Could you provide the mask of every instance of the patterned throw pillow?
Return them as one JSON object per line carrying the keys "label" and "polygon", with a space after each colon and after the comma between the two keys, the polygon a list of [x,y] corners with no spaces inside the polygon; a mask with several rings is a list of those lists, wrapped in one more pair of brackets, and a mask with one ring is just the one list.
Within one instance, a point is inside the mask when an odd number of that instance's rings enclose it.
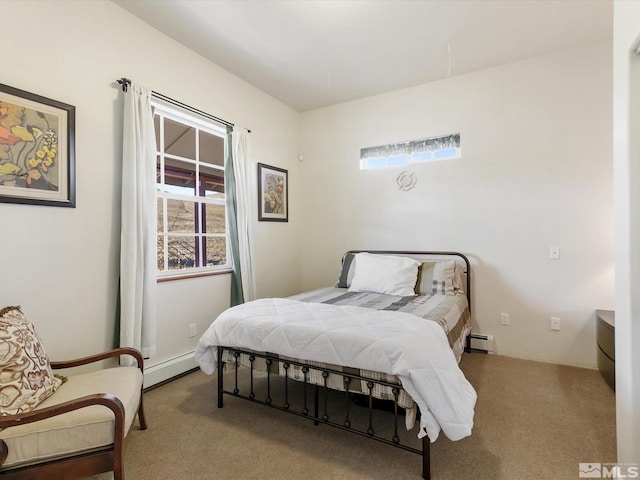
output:
{"label": "patterned throw pillow", "polygon": [[54,376],[50,366],[49,358],[42,346],[34,327],[24,316],[19,307],[6,307],[0,311],[0,415],[13,415],[32,410],[53,393],[61,385],[62,381]]}
{"label": "patterned throw pillow", "polygon": [[430,262],[423,262],[419,272],[418,289],[418,293],[422,294],[455,295],[454,282],[455,261],[432,261]]}

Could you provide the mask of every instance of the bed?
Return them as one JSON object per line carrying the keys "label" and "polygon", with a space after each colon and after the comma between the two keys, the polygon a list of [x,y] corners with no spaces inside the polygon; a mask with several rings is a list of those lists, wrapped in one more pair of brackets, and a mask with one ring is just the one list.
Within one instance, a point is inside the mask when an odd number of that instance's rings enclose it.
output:
{"label": "bed", "polygon": [[[218,375],[218,407],[223,407],[223,394],[232,395],[313,419],[316,424],[322,423],[353,432],[422,455],[422,477],[430,479],[429,443],[435,441],[442,430],[453,441],[471,435],[476,394],[458,367],[463,350],[469,351],[471,282],[469,261],[462,253],[448,252],[348,251],[343,257],[338,279],[335,285],[281,299],[261,299],[231,308],[220,315],[199,340],[195,355],[200,368],[207,374],[228,369],[234,371],[233,389],[225,389],[223,375]],[[405,430],[415,430],[422,443],[421,449],[406,445],[400,439],[400,425],[404,416]],[[391,411],[391,429],[385,429],[373,424],[379,420],[372,412],[381,403]],[[368,422],[357,429],[351,419],[355,404],[368,408]],[[284,380],[284,397],[277,405],[272,392],[275,379]],[[328,403],[336,401],[335,391],[339,391],[344,405],[338,419]],[[302,396],[294,408],[291,393],[294,385],[302,386]],[[258,377],[266,384],[266,392],[257,394]],[[250,382],[242,386],[239,377],[244,370]]]}

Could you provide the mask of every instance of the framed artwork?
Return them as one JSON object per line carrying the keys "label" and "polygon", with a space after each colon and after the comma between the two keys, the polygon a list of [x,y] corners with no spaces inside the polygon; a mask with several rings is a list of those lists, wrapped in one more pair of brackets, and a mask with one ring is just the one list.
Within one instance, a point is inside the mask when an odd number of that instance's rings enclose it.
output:
{"label": "framed artwork", "polygon": [[277,221],[288,222],[288,171],[286,170],[258,163],[258,177],[259,221]]}
{"label": "framed artwork", "polygon": [[75,107],[64,103],[4,85],[0,83],[0,202],[68,207],[75,207]]}

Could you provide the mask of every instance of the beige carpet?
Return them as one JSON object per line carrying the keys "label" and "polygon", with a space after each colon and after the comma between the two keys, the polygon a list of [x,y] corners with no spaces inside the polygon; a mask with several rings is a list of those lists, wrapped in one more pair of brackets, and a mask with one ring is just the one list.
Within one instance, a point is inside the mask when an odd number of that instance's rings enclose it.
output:
{"label": "beige carpet", "polygon": [[[136,425],[130,433],[126,444],[125,467],[127,480],[190,479],[296,479],[421,479],[421,463],[418,455],[323,425],[315,426],[309,420],[227,396],[223,410],[216,407],[216,380],[198,371],[145,393],[145,407],[149,429],[141,432]],[[433,480],[498,479],[577,479],[579,462],[615,462],[615,396],[597,371],[527,361],[492,355],[472,354],[464,356],[460,366],[478,393],[473,436],[453,443],[442,436],[431,446]]]}

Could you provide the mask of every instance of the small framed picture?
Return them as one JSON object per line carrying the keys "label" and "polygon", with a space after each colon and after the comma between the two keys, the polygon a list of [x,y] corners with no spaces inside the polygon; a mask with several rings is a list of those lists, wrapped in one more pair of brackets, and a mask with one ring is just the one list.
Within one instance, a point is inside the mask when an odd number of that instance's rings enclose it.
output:
{"label": "small framed picture", "polygon": [[67,104],[8,86],[0,84],[0,202],[68,207],[75,207],[75,107]]}
{"label": "small framed picture", "polygon": [[258,195],[259,203],[258,207],[259,217],[259,221],[275,221],[288,222],[288,171],[283,169],[258,163]]}

